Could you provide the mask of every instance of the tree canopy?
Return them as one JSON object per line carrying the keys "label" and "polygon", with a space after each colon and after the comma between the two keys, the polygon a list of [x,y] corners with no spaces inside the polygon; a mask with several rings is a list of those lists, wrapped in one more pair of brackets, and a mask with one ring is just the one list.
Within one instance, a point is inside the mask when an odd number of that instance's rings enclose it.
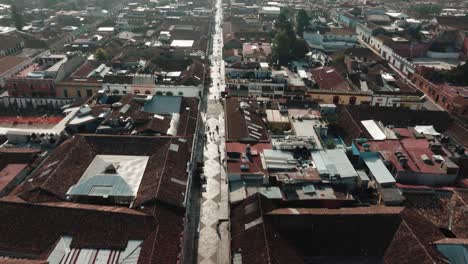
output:
{"label": "tree canopy", "polygon": [[442,6],[434,4],[415,4],[417,5],[413,5],[410,9],[411,12],[415,13],[415,15],[419,18],[430,18],[434,16],[439,15],[442,10]]}
{"label": "tree canopy", "polygon": [[22,30],[24,23],[23,18],[21,13],[16,6],[17,5],[13,5],[11,9],[12,14],[12,18],[14,22],[15,27],[19,30]]}
{"label": "tree canopy", "polygon": [[[302,39],[297,37],[296,32],[292,23],[290,19],[288,19],[288,13],[291,11],[287,10],[282,10],[280,14],[274,24],[273,38],[272,43],[272,62],[281,65],[286,65],[292,59],[303,58],[308,51],[308,46],[306,42]],[[303,18],[300,18],[301,22],[302,34],[309,21],[308,15],[304,12],[307,17],[304,17],[304,14],[300,15]]]}
{"label": "tree canopy", "polygon": [[101,48],[100,48],[96,50],[95,54],[95,58],[96,60],[101,62],[106,61],[109,59],[109,56],[106,51]]}
{"label": "tree canopy", "polygon": [[306,11],[304,9],[300,9],[302,10],[299,10],[296,19],[296,31],[299,36],[303,37],[303,34],[310,22],[310,18]]}

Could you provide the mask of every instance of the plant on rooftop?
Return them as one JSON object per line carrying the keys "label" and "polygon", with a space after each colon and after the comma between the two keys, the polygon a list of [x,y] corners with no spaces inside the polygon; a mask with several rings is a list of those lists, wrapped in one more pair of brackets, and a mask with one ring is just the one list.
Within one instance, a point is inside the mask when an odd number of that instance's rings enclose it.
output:
{"label": "plant on rooftop", "polygon": [[327,149],[335,149],[336,147],[335,141],[332,139],[330,139],[326,141],[325,145]]}

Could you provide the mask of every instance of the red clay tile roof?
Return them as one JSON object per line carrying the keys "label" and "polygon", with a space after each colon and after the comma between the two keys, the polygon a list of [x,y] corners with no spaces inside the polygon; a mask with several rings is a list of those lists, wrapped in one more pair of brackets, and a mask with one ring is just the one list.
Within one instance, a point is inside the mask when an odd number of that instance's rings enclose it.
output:
{"label": "red clay tile roof", "polygon": [[72,81],[75,79],[88,79],[88,75],[95,69],[100,65],[97,62],[93,61],[86,61],[86,62],[76,69],[66,80],[68,81]]}
{"label": "red clay tile roof", "polygon": [[319,87],[320,89],[327,90],[348,91],[352,89],[349,84],[334,68],[328,67],[321,67],[314,69],[311,71],[313,78]]}
{"label": "red clay tile roof", "polygon": [[[392,163],[398,171],[412,171],[417,172],[439,174],[441,177],[447,174],[446,170],[436,163],[432,164],[427,164],[422,160],[421,155],[426,155],[431,158],[434,154],[429,147],[430,142],[427,139],[405,138],[400,140],[368,140],[367,142],[370,146],[370,151],[379,152],[385,160],[391,161]],[[402,166],[395,154],[396,152],[400,152],[404,154],[408,157],[407,167]],[[363,145],[357,147],[364,151]],[[444,153],[442,156],[446,156]]]}
{"label": "red clay tile roof", "polygon": [[423,264],[444,263],[444,258],[431,244],[436,241],[444,238],[443,234],[436,226],[414,211],[406,209],[402,214],[404,219],[397,231],[388,249],[385,254],[384,259],[384,264],[406,264],[419,263]]}
{"label": "red clay tile roof", "polygon": [[392,125],[395,127],[410,127],[418,125],[433,125],[436,130],[440,133],[446,132],[452,121],[447,112],[442,111],[413,110],[402,108],[376,107],[361,105],[358,106],[341,106],[337,108],[338,120],[338,124],[340,128],[345,135],[345,142],[349,143],[354,139],[361,137],[371,138],[361,123],[362,120],[373,120],[380,121],[385,125]]}
{"label": "red clay tile roof", "polygon": [[156,264],[163,263],[184,263],[179,261],[181,260],[181,241],[184,231],[184,212],[172,210],[163,206],[145,206],[144,212],[151,215],[158,221],[158,225],[143,243],[138,264],[143,264],[152,263]]}
{"label": "red clay tile roof", "polygon": [[468,129],[465,128],[455,122],[448,128],[447,133],[466,148],[468,148]]}
{"label": "red clay tile roof", "polygon": [[[401,208],[374,207],[366,208],[330,209],[296,208],[288,208],[288,203],[274,202],[259,194],[246,198],[242,203],[231,206],[231,231],[232,237],[231,248],[233,257],[237,253],[242,254],[242,261],[248,263],[302,263],[308,260],[319,257],[333,258],[346,256],[351,257],[360,256],[366,258],[373,258],[378,259],[382,257],[401,221],[399,215]],[[348,214],[343,214],[339,212],[351,212]],[[360,243],[355,243],[357,238]]]}
{"label": "red clay tile roof", "polygon": [[28,166],[28,164],[9,164],[4,167],[5,168],[0,169],[0,191],[8,185],[22,170]]}
{"label": "red clay tile roof", "polygon": [[22,259],[16,258],[18,259],[6,258],[0,257],[0,264],[48,264],[50,263],[46,260],[38,260],[26,259]]}
{"label": "red clay tile roof", "polygon": [[344,215],[393,215],[398,214],[404,209],[401,207],[391,207],[383,206],[378,205],[378,206],[361,207],[343,208],[332,209],[324,208],[285,208],[275,209],[265,214],[270,215],[298,215],[296,214],[305,215],[314,215],[318,216],[323,215],[333,215],[337,216]]}
{"label": "red clay tile roof", "polygon": [[[263,167],[261,159],[259,155],[265,149],[272,149],[272,145],[269,143],[259,143],[251,145],[251,150],[253,154],[251,162],[247,159],[243,161],[242,157],[236,158],[227,158],[227,173],[238,173],[259,174],[268,173]],[[245,154],[247,144],[236,142],[226,142],[226,153],[239,153],[240,155]],[[249,165],[249,170],[242,170],[240,165]]]}
{"label": "red clay tile roof", "polygon": [[[241,111],[240,108],[240,104],[242,99],[236,98],[228,98],[225,102],[225,110],[226,135],[226,141],[253,142],[266,142],[269,140],[267,130],[265,125],[255,106],[257,102],[253,100],[251,101],[245,110]],[[258,131],[253,130],[257,133],[252,133],[248,131],[252,131],[249,127],[249,125],[252,126],[259,126],[254,128]],[[250,121],[246,117],[246,110],[250,114],[248,114]],[[260,138],[258,139],[252,136],[254,134]]]}
{"label": "red clay tile roof", "polygon": [[194,85],[196,86],[202,84],[204,80],[205,67],[204,64],[199,61],[194,61],[186,70],[182,71],[182,72],[179,79],[178,78],[177,84],[182,85]]}
{"label": "red clay tile roof", "polygon": [[[83,135],[76,135],[59,146],[32,175],[32,181],[24,183],[19,189],[21,198],[30,202],[66,200],[66,193],[70,187],[78,182],[84,172],[96,155],[139,155],[150,156],[142,179],[134,205],[135,206],[154,200],[179,207],[183,206],[186,186],[179,182],[187,182],[186,166],[189,159],[190,141],[183,142],[178,138],[161,137],[125,136]],[[171,144],[177,144],[179,147],[177,152],[169,149]]]}
{"label": "red clay tile roof", "polygon": [[464,30],[468,29],[468,16],[438,16],[440,17],[436,17],[436,18],[438,25],[452,27],[456,29]]}
{"label": "red clay tile roof", "polygon": [[69,235],[74,237],[71,246],[77,248],[86,247],[90,248],[121,249],[125,248],[129,239],[144,239],[157,227],[157,221],[151,216],[118,212],[114,212],[41,205],[24,203],[9,202],[1,201],[0,206],[0,215],[2,215],[2,223],[0,227],[0,251],[37,255],[41,254],[46,250],[50,250],[51,246],[63,235]]}
{"label": "red clay tile roof", "polygon": [[12,56],[8,56],[4,57],[1,57],[0,60],[0,75],[2,75],[13,68],[22,63],[28,60],[28,58]]}
{"label": "red clay tile roof", "polygon": [[265,197],[258,194],[249,197],[239,204],[231,207],[231,255],[235,256],[236,253],[240,253],[242,257],[242,263],[260,264],[279,263],[304,263],[304,261],[294,249],[281,237],[277,233],[268,223],[262,222],[250,228],[246,228],[245,225],[259,219],[263,219],[263,213],[271,206]]}

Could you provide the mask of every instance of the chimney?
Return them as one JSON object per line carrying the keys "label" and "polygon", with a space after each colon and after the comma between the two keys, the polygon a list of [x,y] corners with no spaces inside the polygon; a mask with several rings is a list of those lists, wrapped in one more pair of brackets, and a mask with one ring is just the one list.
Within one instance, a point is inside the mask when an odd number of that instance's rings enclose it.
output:
{"label": "chimney", "polygon": [[247,144],[246,147],[245,151],[247,159],[250,161],[252,161],[252,155],[251,148],[250,144]]}

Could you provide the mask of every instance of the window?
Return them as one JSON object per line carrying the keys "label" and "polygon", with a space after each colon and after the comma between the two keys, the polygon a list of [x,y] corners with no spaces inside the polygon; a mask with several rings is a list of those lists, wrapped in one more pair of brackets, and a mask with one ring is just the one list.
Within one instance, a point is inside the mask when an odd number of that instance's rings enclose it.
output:
{"label": "window", "polygon": [[178,92],[179,97],[180,96],[183,96],[183,92]]}
{"label": "window", "polygon": [[333,99],[333,103],[335,104],[339,104],[339,100],[340,100],[339,96],[334,96]]}
{"label": "window", "polygon": [[145,94],[151,94],[151,93],[148,89],[147,91],[146,89]]}
{"label": "window", "polygon": [[134,93],[136,94],[140,94],[140,91],[139,90],[135,90]]}
{"label": "window", "polygon": [[354,96],[351,96],[349,99],[349,104],[351,105],[355,105],[357,100],[358,99]]}
{"label": "window", "polygon": [[67,99],[68,96],[68,92],[66,89],[64,90],[63,91],[64,98],[65,96]]}
{"label": "window", "polygon": [[92,90],[88,89],[87,88],[86,93],[87,97],[91,97],[92,95]]}
{"label": "window", "polygon": [[77,90],[77,95],[78,97],[82,97],[81,92],[81,90]]}
{"label": "window", "polygon": [[166,92],[166,95],[169,96],[173,96],[173,93],[169,91],[170,92]]}
{"label": "window", "polygon": [[157,90],[156,95],[161,96],[164,94],[160,91],[158,91]]}

